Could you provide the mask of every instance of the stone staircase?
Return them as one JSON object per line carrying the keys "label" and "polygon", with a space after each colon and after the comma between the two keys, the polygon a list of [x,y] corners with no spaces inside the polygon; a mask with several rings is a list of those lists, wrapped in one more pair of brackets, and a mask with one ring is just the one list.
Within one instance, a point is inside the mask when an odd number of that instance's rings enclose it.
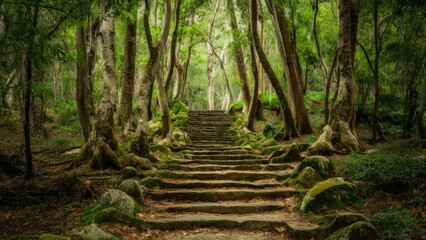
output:
{"label": "stone staircase", "polygon": [[223,111],[191,111],[189,115],[189,127],[188,132],[192,140],[191,144],[183,147],[181,151],[193,157],[190,159],[180,159],[180,169],[175,171],[171,178],[162,178],[162,189],[150,191],[146,201],[147,207],[144,220],[148,227],[154,229],[173,231],[185,230],[185,234],[181,236],[177,232],[175,237],[165,239],[305,239],[304,232],[316,228],[300,217],[294,207],[298,192],[297,190],[283,186],[280,180],[286,177],[291,173],[292,167],[286,164],[270,164],[267,158],[235,145],[233,137],[228,135],[230,120]]}

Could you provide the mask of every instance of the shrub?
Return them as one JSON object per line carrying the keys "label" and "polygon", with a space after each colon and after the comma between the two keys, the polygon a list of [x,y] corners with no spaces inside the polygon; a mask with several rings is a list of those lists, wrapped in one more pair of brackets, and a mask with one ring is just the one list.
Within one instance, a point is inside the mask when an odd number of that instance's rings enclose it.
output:
{"label": "shrub", "polygon": [[379,189],[392,193],[396,191],[414,189],[420,186],[424,181],[426,174],[426,160],[421,157],[422,153],[412,149],[406,149],[400,147],[396,148],[389,148],[376,151],[367,155],[363,155],[352,153],[347,161],[339,163],[338,172],[347,178],[362,181],[365,186],[365,191],[373,191]]}

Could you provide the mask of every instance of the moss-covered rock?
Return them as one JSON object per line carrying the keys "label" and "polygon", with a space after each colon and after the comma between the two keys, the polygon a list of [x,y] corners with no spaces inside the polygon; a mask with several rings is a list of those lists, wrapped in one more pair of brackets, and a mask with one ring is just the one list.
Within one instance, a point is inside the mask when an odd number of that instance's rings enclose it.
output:
{"label": "moss-covered rock", "polygon": [[295,175],[299,174],[304,168],[308,167],[308,166],[313,168],[323,179],[331,178],[334,174],[333,167],[330,160],[328,158],[321,156],[311,156],[306,158],[305,158],[297,168],[293,171],[292,176]]}
{"label": "moss-covered rock", "polygon": [[312,187],[319,182],[323,181],[323,179],[316,171],[316,170],[309,166],[305,168],[296,176],[298,177],[288,180],[286,184],[291,185],[297,188],[307,189]]}
{"label": "moss-covered rock", "polygon": [[138,202],[139,202],[144,198],[145,194],[140,184],[135,180],[124,180],[119,186],[119,190],[123,191],[124,192],[130,196],[135,200]]}
{"label": "moss-covered rock", "polygon": [[347,202],[353,198],[356,194],[357,188],[354,184],[347,182],[342,178],[331,178],[317,184],[311,189],[307,192],[302,201],[301,205],[300,210],[305,212],[310,211],[317,213],[325,211],[332,208],[340,208],[346,205]]}
{"label": "moss-covered rock", "polygon": [[335,232],[326,238],[326,240],[358,240],[362,239],[375,240],[381,239],[381,238],[376,229],[370,223],[364,222],[356,222]]}
{"label": "moss-covered rock", "polygon": [[183,155],[185,159],[190,159],[191,160],[193,156],[193,154],[192,154],[187,153]]}
{"label": "moss-covered rock", "polygon": [[368,222],[368,220],[364,215],[356,213],[351,213],[347,212],[349,213],[330,214],[322,216],[315,220],[316,223],[319,224],[324,236],[328,236],[340,229],[348,226],[353,224],[357,222]]}
{"label": "moss-covered rock", "polygon": [[139,181],[139,184],[148,188],[149,189],[160,189],[162,187],[162,183],[163,183],[160,178],[156,177],[147,177]]}
{"label": "moss-covered rock", "polygon": [[155,135],[161,135],[162,129],[163,126],[161,121],[158,121],[154,122],[150,121],[148,125],[148,134],[150,137],[151,138]]}
{"label": "moss-covered rock", "polygon": [[130,153],[128,154],[127,154],[122,158],[121,163],[123,167],[127,167],[130,166],[140,170],[147,170],[152,169],[152,165],[149,159],[140,157],[135,154],[131,153]]}
{"label": "moss-covered rock", "polygon": [[269,147],[279,145],[277,141],[275,139],[271,138],[269,139],[264,140],[266,141],[261,142],[261,145],[264,147]]}
{"label": "moss-covered rock", "polygon": [[124,192],[120,190],[110,190],[103,194],[98,202],[87,209],[84,214],[80,219],[83,224],[96,223],[100,223],[108,221],[137,225],[138,221],[135,217],[136,213],[140,212],[140,207],[136,201],[131,197]]}
{"label": "moss-covered rock", "polygon": [[121,177],[124,179],[126,179],[138,176],[138,172],[137,169],[131,166],[128,166],[123,169],[121,173]]}
{"label": "moss-covered rock", "polygon": [[84,240],[119,240],[115,236],[109,233],[104,232],[103,230],[99,228],[96,224],[93,223],[89,225],[81,228],[76,231],[75,234],[77,236]]}
{"label": "moss-covered rock", "polygon": [[179,142],[179,145],[183,145],[191,142],[191,140],[189,136],[186,132],[183,131],[178,128],[174,128],[172,134],[173,138]]}
{"label": "moss-covered rock", "polygon": [[300,152],[297,146],[298,145],[291,145],[284,154],[280,155],[282,156],[273,157],[270,159],[272,163],[282,163],[293,162],[297,162],[301,160],[301,157]]}
{"label": "moss-covered rock", "polygon": [[271,146],[263,148],[261,154],[264,155],[268,155],[280,150],[284,147],[280,145],[273,145],[275,146]]}
{"label": "moss-covered rock", "polygon": [[52,234],[42,234],[39,236],[39,240],[71,240],[71,238],[61,236]]}

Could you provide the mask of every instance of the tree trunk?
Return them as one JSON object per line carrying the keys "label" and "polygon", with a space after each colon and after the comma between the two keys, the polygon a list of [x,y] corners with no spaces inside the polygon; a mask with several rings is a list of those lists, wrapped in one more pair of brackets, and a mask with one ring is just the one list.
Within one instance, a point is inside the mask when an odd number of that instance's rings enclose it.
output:
{"label": "tree trunk", "polygon": [[379,45],[380,45],[379,41],[379,37],[378,14],[378,4],[379,4],[378,0],[374,0],[373,6],[374,31],[374,44],[375,56],[373,72],[374,86],[374,107],[373,114],[372,133],[372,137],[371,142],[373,145],[376,141],[377,135],[376,137],[377,124],[378,120],[379,96],[380,92],[379,85],[379,60],[380,50]]}
{"label": "tree trunk", "polygon": [[116,102],[117,84],[117,80],[115,68],[115,57],[114,34],[113,11],[111,4],[108,4],[101,2],[102,20],[100,29],[102,42],[102,55],[104,64],[102,96],[98,106],[91,134],[89,140],[85,145],[82,150],[79,157],[73,162],[72,167],[76,167],[84,163],[85,161],[90,160],[88,163],[91,169],[109,168],[120,169],[121,167],[116,152],[118,145],[117,141],[114,135],[114,122],[113,115]]}
{"label": "tree trunk", "polygon": [[167,100],[167,96],[163,82],[161,71],[157,71],[156,82],[156,87],[157,93],[160,109],[162,116],[162,121],[163,125],[162,132],[162,138],[171,138],[172,136],[172,130],[170,114]]}
{"label": "tree trunk", "polygon": [[234,54],[237,67],[238,73],[241,83],[241,88],[243,103],[243,111],[247,117],[248,113],[250,104],[250,95],[249,82],[246,68],[245,64],[243,50],[239,38],[240,33],[239,32],[238,25],[235,13],[235,9],[233,1],[228,1],[227,3],[228,7],[228,11],[230,19],[230,23],[232,32],[233,40],[233,45],[232,49]]}
{"label": "tree trunk", "polygon": [[324,123],[325,125],[329,124],[330,109],[329,108],[330,104],[329,103],[329,99],[331,87],[331,82],[332,76],[336,66],[337,58],[337,50],[336,48],[330,68],[326,71],[326,81],[324,99]]}
{"label": "tree trunk", "polygon": [[77,59],[76,63],[77,71],[76,96],[77,100],[77,107],[80,123],[83,133],[84,138],[86,142],[88,141],[92,130],[92,117],[94,110],[93,111],[92,90],[93,92],[91,79],[89,78],[88,61],[86,49],[86,44],[85,31],[83,27],[79,26],[76,30],[76,45]]}
{"label": "tree trunk", "polygon": [[[132,103],[134,91],[135,74],[136,46],[137,19],[133,19],[127,18],[126,34],[124,56],[124,61],[122,79],[122,89],[120,101],[119,118],[118,117],[119,123],[122,127],[124,134],[127,134],[130,124],[132,113]],[[137,17],[135,11],[131,14],[135,18]]]}
{"label": "tree trunk", "polygon": [[[147,157],[149,153],[149,148],[147,140],[147,130],[149,117],[148,116],[151,99],[151,92],[156,75],[160,68],[160,64],[161,58],[168,35],[170,26],[171,12],[170,0],[165,0],[165,9],[162,30],[156,43],[153,43],[149,20],[150,9],[148,0],[145,0],[144,25],[144,29],[148,45],[150,56],[142,80],[141,88],[139,92],[138,101],[138,126],[133,138],[131,145],[131,151],[138,155]],[[163,126],[167,126],[169,120],[163,118]],[[158,87],[164,88],[164,86],[160,86]],[[163,127],[163,132],[165,132]]]}
{"label": "tree trunk", "polygon": [[184,91],[186,83],[186,77],[187,69],[190,59],[192,50],[192,46],[188,46],[188,52],[184,61],[180,63],[179,57],[180,47],[181,43],[179,43],[179,47],[176,50],[176,55],[175,66],[177,71],[176,78],[175,86],[173,94],[173,100],[176,101],[183,101],[184,97]]}
{"label": "tree trunk", "polygon": [[283,65],[287,84],[287,91],[289,98],[289,102],[288,102],[295,120],[296,126],[299,132],[303,134],[309,134],[313,132],[304,103],[304,99],[301,86],[302,80],[298,65],[295,51],[292,42],[292,37],[290,34],[287,21],[285,16],[284,9],[280,2],[276,7],[275,0],[268,0],[267,5],[271,16],[277,37],[277,41],[280,51],[281,60]]}
{"label": "tree trunk", "polygon": [[[261,45],[262,49],[264,46],[264,22],[263,13],[262,9],[261,2],[259,2],[258,9],[258,13],[257,26],[259,38]],[[259,84],[258,89],[258,98],[262,97],[264,86],[264,71],[259,59],[255,50],[256,61],[258,72],[258,80]],[[262,121],[264,118],[262,113],[262,116],[258,117],[262,117]]]}
{"label": "tree trunk", "polygon": [[257,0],[250,0],[250,25],[253,36],[252,36],[256,51],[258,55],[264,69],[276,93],[279,100],[283,116],[284,122],[284,128],[282,132],[277,136],[279,140],[286,139],[299,136],[294,120],[292,113],[288,105],[287,97],[281,87],[279,80],[276,75],[271,66],[262,48],[259,36],[256,25],[257,19]]}
{"label": "tree trunk", "polygon": [[254,78],[254,82],[253,93],[250,104],[250,106],[247,118],[246,126],[250,131],[254,132],[254,125],[256,113],[258,102],[259,94],[258,96],[259,80],[259,76],[258,72],[259,72],[258,66],[256,61],[258,59],[255,51],[255,47],[252,40],[251,42],[250,40],[250,47],[251,65]]}
{"label": "tree trunk", "polygon": [[25,154],[26,162],[26,169],[25,178],[30,180],[33,176],[33,170],[32,155],[30,133],[30,109],[31,101],[32,67],[32,57],[34,44],[34,40],[38,23],[39,7],[40,0],[36,0],[35,4],[32,22],[28,39],[27,43],[27,47],[25,56],[25,60],[23,64],[25,64],[26,69],[25,76],[26,74],[24,89],[24,122],[23,122]]}
{"label": "tree trunk", "polygon": [[307,150],[310,155],[323,154],[329,154],[335,152],[342,152],[346,153],[352,151],[360,151],[360,144],[356,136],[355,129],[353,123],[355,115],[355,95],[356,91],[355,87],[353,66],[355,48],[352,44],[356,44],[356,36],[351,35],[356,33],[356,29],[351,29],[358,25],[353,22],[358,20],[358,6],[359,2],[356,0],[339,0],[339,24],[338,47],[338,68],[340,80],[337,99],[332,111],[331,124],[324,127],[324,131],[317,141]]}
{"label": "tree trunk", "polygon": [[207,45],[208,52],[207,63],[207,68],[208,88],[208,93],[207,91],[208,100],[209,110],[213,110],[215,109],[214,92],[214,78],[215,78],[214,74],[213,59],[212,61],[213,55],[212,48],[208,43]]}
{"label": "tree trunk", "polygon": [[166,93],[167,93],[170,86],[174,68],[176,60],[176,46],[178,38],[179,25],[180,17],[180,8],[182,1],[180,0],[176,0],[175,4],[175,26],[173,32],[170,50],[170,56],[168,65],[168,69],[165,82],[165,89]]}

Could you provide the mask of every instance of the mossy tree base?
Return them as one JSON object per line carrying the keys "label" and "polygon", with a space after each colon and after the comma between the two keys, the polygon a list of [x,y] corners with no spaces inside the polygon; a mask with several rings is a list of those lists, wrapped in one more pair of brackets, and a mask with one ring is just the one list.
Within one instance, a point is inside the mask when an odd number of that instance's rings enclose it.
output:
{"label": "mossy tree base", "polygon": [[341,121],[331,126],[327,125],[323,128],[323,132],[315,143],[313,143],[311,147],[308,148],[308,155],[332,155],[333,153],[344,154],[354,151],[355,152],[359,152],[361,147],[359,142],[357,138],[350,128],[348,123]]}

